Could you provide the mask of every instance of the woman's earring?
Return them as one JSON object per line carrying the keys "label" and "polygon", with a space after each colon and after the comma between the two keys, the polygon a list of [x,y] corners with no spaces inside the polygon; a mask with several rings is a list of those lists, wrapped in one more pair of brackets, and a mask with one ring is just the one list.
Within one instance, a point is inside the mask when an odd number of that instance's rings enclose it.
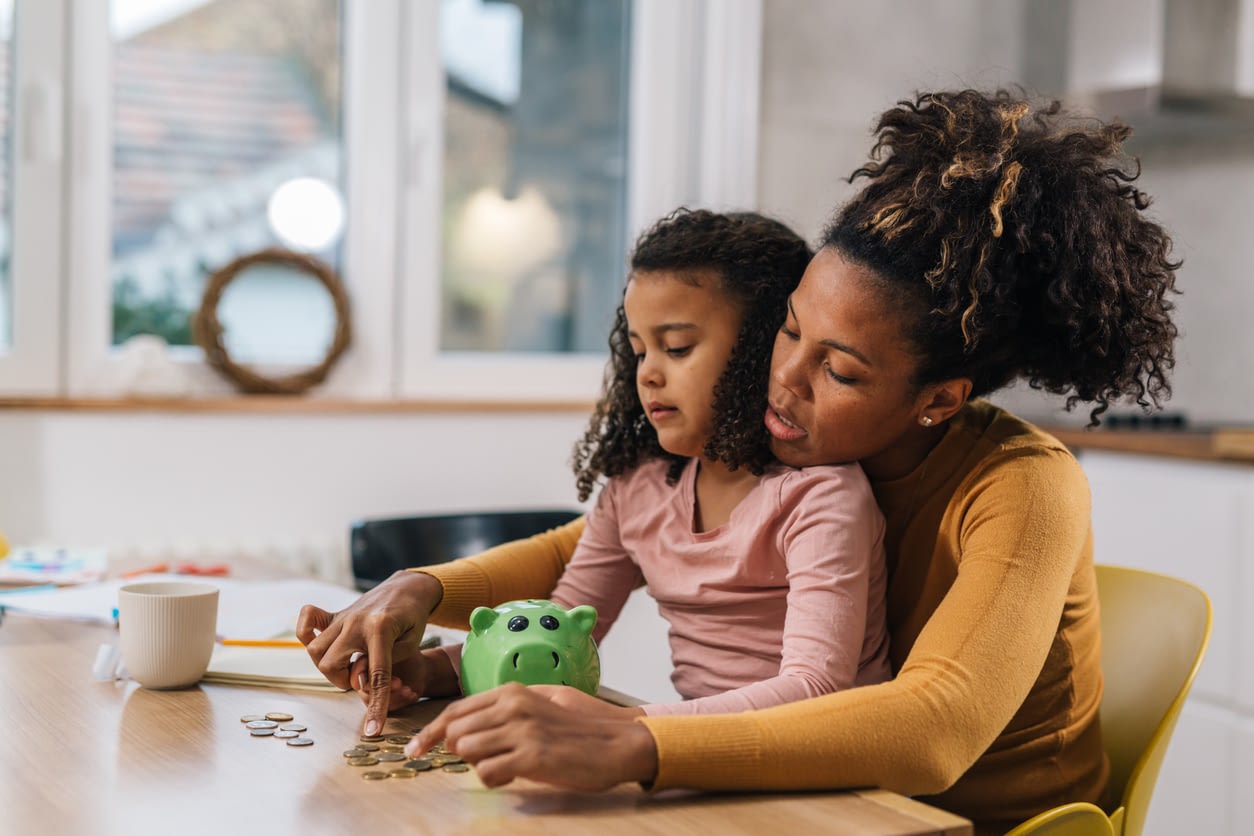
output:
{"label": "woman's earring", "polygon": [[929,416],[924,415],[920,420],[920,423],[925,427],[931,427],[934,423],[933,419]]}

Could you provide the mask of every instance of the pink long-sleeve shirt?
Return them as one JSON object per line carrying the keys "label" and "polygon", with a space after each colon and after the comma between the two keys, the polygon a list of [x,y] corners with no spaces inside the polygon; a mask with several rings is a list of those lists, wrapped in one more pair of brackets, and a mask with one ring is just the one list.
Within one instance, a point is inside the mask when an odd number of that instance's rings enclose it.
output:
{"label": "pink long-sleeve shirt", "polygon": [[565,607],[591,603],[599,611],[594,637],[599,641],[611,627],[632,591],[643,582],[669,626],[674,686],[685,702],[644,706],[648,715],[723,713],[768,707],[890,678],[885,610],[886,571],[883,544],[884,520],[859,465],[794,469],[773,465],[734,510],[726,524],[707,532],[694,532],[696,460],[692,460],[675,486],[666,484],[666,461],[649,461],[628,474],[610,480],[600,494],[570,562],[550,598]]}

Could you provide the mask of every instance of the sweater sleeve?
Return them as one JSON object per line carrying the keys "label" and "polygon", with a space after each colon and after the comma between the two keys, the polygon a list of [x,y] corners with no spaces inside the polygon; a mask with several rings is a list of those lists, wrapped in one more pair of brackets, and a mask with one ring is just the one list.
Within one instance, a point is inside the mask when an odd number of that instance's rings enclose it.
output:
{"label": "sweater sleeve", "polygon": [[[884,561],[882,546],[883,519],[864,476],[857,466],[838,468],[823,467],[791,472],[779,482],[779,508],[785,519],[780,536],[788,583],[780,666],[777,675],[726,692],[681,702],[643,706],[647,716],[663,716],[738,712],[780,705],[852,687],[856,680],[867,630],[868,598],[873,561]],[[884,677],[887,673],[886,655],[881,654]],[[882,622],[875,629],[882,636]]]}
{"label": "sweater sleeve", "polygon": [[443,588],[443,598],[430,617],[431,623],[451,628],[468,629],[470,612],[477,606],[494,606],[508,601],[529,598],[547,598],[555,587],[573,553],[584,527],[584,517],[534,536],[500,545],[473,556],[441,564],[413,568],[408,570],[428,574],[439,580]]}
{"label": "sweater sleeve", "polygon": [[[1002,457],[998,466],[968,480],[951,501],[959,555],[956,577],[926,624],[894,680],[754,712],[690,717],[647,717],[639,719],[654,736],[658,753],[657,789],[681,787],[715,790],[790,790],[877,786],[909,795],[936,793],[954,784],[995,740],[1025,699],[1042,668],[1060,621],[1069,583],[1090,534],[1088,486],[1077,462],[1063,451],[1037,449],[1030,455]],[[927,563],[934,558],[915,555],[910,559]]]}

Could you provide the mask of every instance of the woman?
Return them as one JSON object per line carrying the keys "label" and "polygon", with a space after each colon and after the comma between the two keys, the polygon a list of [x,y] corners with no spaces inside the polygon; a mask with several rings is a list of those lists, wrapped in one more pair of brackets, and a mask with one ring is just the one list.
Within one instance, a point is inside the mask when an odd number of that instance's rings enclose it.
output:
{"label": "woman", "polygon": [[[853,174],[868,183],[837,215],[793,296],[774,348],[766,423],[777,458],[792,466],[860,460],[887,520],[888,608],[894,680],[760,711],[698,717],[630,718],[568,689],[499,689],[454,703],[417,739],[416,749],[444,736],[490,786],[523,777],[590,789],[638,779],[658,788],[807,789],[874,785],[917,796],[976,821],[980,831],[996,832],[1060,802],[1102,801],[1109,768],[1101,749],[1099,633],[1088,488],[1079,464],[1058,441],[979,398],[1017,380],[1092,405],[1092,422],[1113,402],[1129,397],[1148,410],[1168,394],[1176,329],[1171,320],[1175,269],[1167,234],[1142,214],[1148,204],[1119,150],[1129,128],[1068,120],[1054,105],[1038,110],[1011,94],[969,91],[923,94],[881,115],[871,162]],[[575,524],[465,561],[401,575],[335,617],[308,607],[302,612],[300,634],[328,678],[347,686],[351,652],[368,653],[371,690],[367,723],[377,723],[387,709],[391,659],[411,657],[429,611],[441,624],[462,622],[474,604],[543,595],[556,582],[581,528]],[[421,694],[421,671],[406,677]]]}

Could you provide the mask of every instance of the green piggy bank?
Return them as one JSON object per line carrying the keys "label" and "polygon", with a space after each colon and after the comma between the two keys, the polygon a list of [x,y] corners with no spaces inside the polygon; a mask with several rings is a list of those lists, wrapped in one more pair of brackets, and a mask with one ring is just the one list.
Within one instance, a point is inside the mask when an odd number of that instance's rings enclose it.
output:
{"label": "green piggy bank", "polygon": [[521,682],[526,685],[543,684],[568,685],[592,695],[597,693],[600,675],[599,655],[591,635],[597,616],[596,608],[588,605],[576,606],[568,611],[548,600],[518,600],[505,603],[495,608],[477,607],[470,616],[471,631],[466,638],[461,655],[461,682],[464,695],[475,694],[511,681]]}

